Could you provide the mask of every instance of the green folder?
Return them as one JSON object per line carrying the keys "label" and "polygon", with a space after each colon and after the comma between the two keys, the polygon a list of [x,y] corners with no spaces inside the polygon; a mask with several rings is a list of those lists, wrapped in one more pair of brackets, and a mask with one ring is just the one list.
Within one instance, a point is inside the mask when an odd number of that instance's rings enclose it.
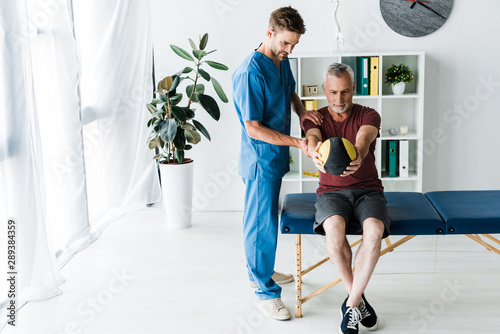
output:
{"label": "green folder", "polygon": [[399,142],[395,140],[389,140],[387,143],[387,166],[386,166],[389,178],[390,177],[397,177],[398,175],[398,154],[399,156],[398,149],[398,144]]}
{"label": "green folder", "polygon": [[369,57],[356,57],[356,68],[357,74],[356,90],[359,95],[369,95]]}

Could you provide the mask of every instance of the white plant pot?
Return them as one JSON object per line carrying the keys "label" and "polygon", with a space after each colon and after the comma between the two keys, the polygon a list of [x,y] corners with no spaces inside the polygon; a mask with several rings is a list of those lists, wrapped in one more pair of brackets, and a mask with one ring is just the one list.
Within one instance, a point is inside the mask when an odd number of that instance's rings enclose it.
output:
{"label": "white plant pot", "polygon": [[167,227],[173,229],[180,229],[187,228],[191,226],[193,192],[193,169],[194,163],[191,159],[191,162],[179,164],[160,164],[160,172],[162,188],[162,200],[163,208],[166,213]]}
{"label": "white plant pot", "polygon": [[405,84],[404,82],[400,82],[396,84],[392,84],[392,90],[394,95],[402,95],[404,93],[405,89]]}

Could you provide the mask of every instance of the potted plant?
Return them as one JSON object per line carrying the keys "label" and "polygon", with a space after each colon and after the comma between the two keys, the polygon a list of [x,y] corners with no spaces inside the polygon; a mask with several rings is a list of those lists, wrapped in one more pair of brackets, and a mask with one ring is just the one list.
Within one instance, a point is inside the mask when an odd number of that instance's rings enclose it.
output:
{"label": "potted plant", "polygon": [[[201,140],[201,135],[211,140],[210,135],[205,126],[195,119],[196,114],[192,104],[199,104],[214,120],[218,121],[220,117],[220,110],[215,99],[205,93],[205,86],[201,81],[211,82],[216,93],[222,102],[227,103],[227,98],[222,87],[217,80],[201,67],[206,65],[218,70],[228,70],[228,66],[204,58],[217,50],[205,51],[208,40],[208,34],[204,34],[197,46],[190,38],[188,39],[192,49],[191,54],[179,46],[169,45],[175,54],[191,63],[191,65],[184,68],[178,72],[162,79],[158,84],[155,98],[146,107],[152,115],[146,125],[152,130],[147,142],[150,149],[157,149],[159,153],[153,158],[159,161],[162,190],[162,202],[167,215],[167,223],[170,228],[183,228],[191,226],[192,191],[193,185],[193,160],[185,157],[185,153]],[[185,95],[180,90],[180,84],[185,81],[189,81],[185,88]],[[185,96],[187,100],[187,104],[181,106]]]}
{"label": "potted plant", "polygon": [[385,76],[385,82],[387,85],[391,84],[393,93],[396,95],[400,95],[404,93],[406,83],[413,83],[414,74],[408,65],[401,64],[398,66],[392,64],[390,68],[386,71]]}

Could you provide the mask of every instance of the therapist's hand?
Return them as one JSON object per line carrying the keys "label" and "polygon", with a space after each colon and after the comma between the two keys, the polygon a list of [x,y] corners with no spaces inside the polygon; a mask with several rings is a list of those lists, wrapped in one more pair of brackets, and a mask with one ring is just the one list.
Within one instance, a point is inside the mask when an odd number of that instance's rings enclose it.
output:
{"label": "therapist's hand", "polygon": [[307,140],[303,139],[298,139],[298,143],[297,147],[308,157],[311,157],[310,152],[309,154]]}
{"label": "therapist's hand", "polygon": [[323,121],[323,115],[317,111],[315,110],[309,110],[302,114],[300,118],[300,124],[302,129],[304,129],[303,124],[304,121],[308,119],[308,120],[312,121],[315,125],[321,125]]}
{"label": "therapist's hand", "polygon": [[319,158],[321,157],[321,154],[319,153],[319,149],[322,143],[323,142],[318,142],[316,147],[312,153],[311,151],[311,156],[314,163],[318,170],[324,173],[326,173],[323,163]]}

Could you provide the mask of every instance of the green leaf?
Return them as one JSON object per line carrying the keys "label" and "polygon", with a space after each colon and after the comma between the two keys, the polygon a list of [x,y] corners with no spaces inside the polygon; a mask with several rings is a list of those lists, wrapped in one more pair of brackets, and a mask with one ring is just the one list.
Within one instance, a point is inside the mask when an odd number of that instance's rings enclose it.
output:
{"label": "green leaf", "polygon": [[210,81],[210,76],[207,72],[200,68],[199,67],[198,72],[206,81]]}
{"label": "green leaf", "polygon": [[149,104],[146,104],[148,111],[152,114],[154,114],[155,113],[157,109],[156,106],[153,105],[148,103]]}
{"label": "green leaf", "polygon": [[214,89],[221,100],[222,102],[227,103],[228,101],[228,99],[224,92],[223,88],[222,87],[218,81],[215,78],[211,77],[212,84],[214,88]]}
{"label": "green leaf", "polygon": [[159,129],[159,133],[164,142],[171,142],[175,137],[177,130],[177,123],[175,119],[171,118],[163,121],[162,122]]}
{"label": "green leaf", "polygon": [[190,54],[183,49],[174,45],[171,44],[170,46],[175,53],[182,58],[186,59],[187,60],[195,62],[194,61],[194,60]]}
{"label": "green leaf", "polygon": [[186,123],[182,125],[181,128],[185,130],[187,129],[190,130],[196,130],[196,128],[194,127],[195,126],[189,123]]}
{"label": "green leaf", "polygon": [[194,110],[187,107],[182,107],[186,114],[186,117],[188,120],[194,118],[195,116],[195,112]]}
{"label": "green leaf", "polygon": [[225,65],[217,62],[209,61],[205,61],[208,65],[216,69],[221,70],[228,70],[228,67]]}
{"label": "green leaf", "polygon": [[199,94],[199,97],[200,103],[204,109],[208,112],[211,117],[217,121],[219,120],[220,116],[220,110],[216,102],[211,96],[203,94]]}
{"label": "green leaf", "polygon": [[159,97],[161,103],[165,103],[169,102],[167,100],[166,94],[162,93],[161,94],[160,92]]}
{"label": "green leaf", "polygon": [[211,141],[211,138],[208,132],[204,126],[199,122],[193,119],[194,120],[192,120],[195,127],[210,141]]}
{"label": "green leaf", "polygon": [[179,121],[181,122],[185,122],[186,120],[186,114],[184,110],[180,107],[176,106],[172,106],[171,108],[171,112],[174,117]]}
{"label": "green leaf", "polygon": [[158,120],[158,118],[153,124],[153,130],[157,132],[159,131],[160,126],[162,122],[162,120]]}
{"label": "green leaf", "polygon": [[158,110],[153,114],[151,115],[151,119],[153,119],[157,118],[157,116],[161,115],[166,112],[162,109],[160,109]]}
{"label": "green leaf", "polygon": [[171,77],[173,78],[173,80],[171,85],[167,92],[170,92],[175,91],[176,87],[177,88],[181,81],[181,78],[179,76],[175,75]]}
{"label": "green leaf", "polygon": [[[205,86],[203,84],[199,83],[197,83],[196,88],[196,92],[199,93],[203,94],[205,90]],[[189,97],[191,95],[194,85],[188,85],[186,88],[186,93]]]}
{"label": "green leaf", "polygon": [[[153,130],[149,135],[147,141],[150,145],[152,143],[150,142],[156,138],[157,138],[158,134],[157,132]],[[150,149],[152,148],[151,146]]]}
{"label": "green leaf", "polygon": [[201,136],[199,132],[195,129],[197,128],[191,127],[193,128],[185,128],[184,131],[187,141],[192,144],[196,144],[201,140]]}
{"label": "green leaf", "polygon": [[[202,84],[197,84],[196,87],[196,92],[194,93],[192,101],[195,102],[199,102],[198,95],[196,93],[200,93],[203,94],[205,89],[204,85]],[[194,85],[188,85],[186,88],[186,94],[189,98],[191,96],[193,89]]]}
{"label": "green leaf", "polygon": [[155,106],[156,108],[157,106],[157,104],[161,102],[158,98],[154,98],[151,102],[151,105]]}
{"label": "green leaf", "polygon": [[204,50],[207,44],[208,40],[208,33],[205,33],[201,39],[200,41],[199,48],[202,50]]}
{"label": "green leaf", "polygon": [[175,151],[176,159],[177,161],[181,163],[183,162],[184,158],[184,150],[177,150]]}
{"label": "green leaf", "polygon": [[211,54],[212,53],[218,51],[216,49],[208,52],[207,51],[207,55]]}
{"label": "green leaf", "polygon": [[192,149],[192,145],[186,144],[184,150],[186,151]]}
{"label": "green leaf", "polygon": [[173,141],[173,143],[178,150],[183,150],[186,144],[186,137],[180,126],[179,128],[178,126],[176,135]]}
{"label": "green leaf", "polygon": [[199,60],[206,56],[207,53],[205,51],[201,50],[196,50],[198,51],[193,51],[193,55]]}
{"label": "green leaf", "polygon": [[149,128],[151,126],[154,120],[154,118],[153,118],[149,120],[148,119],[147,126]]}
{"label": "green leaf", "polygon": [[193,50],[198,50],[197,46],[195,44],[192,40],[191,38],[188,38],[190,44]]}
{"label": "green leaf", "polygon": [[183,94],[181,93],[177,93],[175,94],[169,98],[171,103],[171,104],[176,105],[182,100],[183,96]]}
{"label": "green leaf", "polygon": [[192,69],[194,68],[189,67],[185,67],[182,72],[184,74],[189,73],[194,70]]}

